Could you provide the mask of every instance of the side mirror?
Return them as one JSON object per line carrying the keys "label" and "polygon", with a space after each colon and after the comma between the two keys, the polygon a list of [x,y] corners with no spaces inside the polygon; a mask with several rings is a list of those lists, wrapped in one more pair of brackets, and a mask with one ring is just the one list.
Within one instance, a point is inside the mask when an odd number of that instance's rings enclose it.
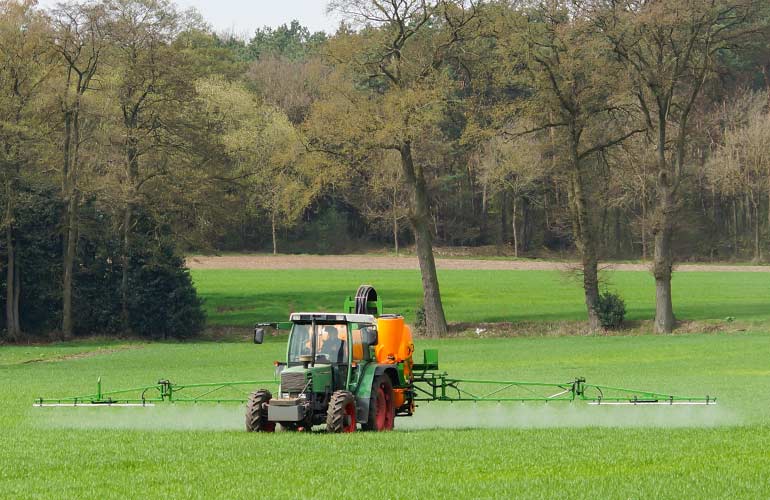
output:
{"label": "side mirror", "polygon": [[363,331],[363,335],[362,337],[363,343],[369,346],[374,346],[378,344],[378,331],[374,328],[368,328]]}
{"label": "side mirror", "polygon": [[259,326],[256,326],[254,332],[254,343],[257,344],[262,344],[264,340],[265,331],[263,327]]}

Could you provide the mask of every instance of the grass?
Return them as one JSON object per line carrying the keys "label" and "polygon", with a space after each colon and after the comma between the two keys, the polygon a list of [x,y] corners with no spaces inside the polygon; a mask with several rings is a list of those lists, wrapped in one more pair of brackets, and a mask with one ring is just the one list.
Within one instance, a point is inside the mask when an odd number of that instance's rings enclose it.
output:
{"label": "grass", "polygon": [[[4,498],[276,498],[359,497],[363,494],[389,498],[481,497],[486,498],[767,498],[770,493],[770,391],[770,334],[755,332],[739,334],[615,337],[553,337],[496,339],[459,339],[420,341],[418,348],[440,348],[442,368],[457,376],[563,381],[582,374],[594,382],[665,391],[719,395],[718,407],[696,409],[728,416],[715,426],[702,427],[699,417],[691,415],[693,426],[672,415],[669,427],[664,407],[655,427],[626,423],[638,408],[624,408],[607,422],[607,408],[588,407],[580,410],[597,416],[596,425],[569,421],[570,414],[553,407],[553,428],[471,428],[477,425],[460,411],[471,406],[475,412],[500,411],[500,407],[460,404],[417,408],[437,420],[458,428],[347,435],[248,434],[241,431],[241,409],[236,406],[207,406],[148,409],[40,409],[29,406],[35,396],[90,392],[98,375],[109,388],[136,386],[165,377],[182,382],[270,378],[273,360],[282,357],[285,339],[277,336],[260,347],[244,343],[154,343],[119,350],[120,344],[74,343],[41,347],[0,347],[0,396],[4,405],[0,417],[0,495]],[[509,405],[502,415],[507,418],[530,410],[530,406]],[[82,350],[93,355],[79,358],[64,357]],[[25,363],[42,357],[59,361]],[[409,419],[398,419],[397,427],[405,428]]]}
{"label": "grass", "polygon": [[[344,296],[352,295],[360,283],[370,283],[381,293],[387,311],[403,313],[408,321],[413,321],[415,308],[421,303],[420,272],[408,270],[375,271],[275,270],[194,270],[192,274],[197,287],[205,300],[210,323],[214,325],[248,326],[257,321],[284,320],[290,311],[309,310],[340,310]],[[586,316],[580,284],[575,278],[558,271],[492,271],[446,270],[438,273],[448,322],[567,321],[581,320]],[[677,318],[689,320],[722,320],[728,317],[751,323],[763,323],[770,320],[770,311],[766,298],[770,293],[770,276],[760,273],[734,272],[678,272],[674,276],[672,285]],[[629,320],[649,319],[654,316],[654,281],[648,272],[614,271],[605,273],[606,287],[620,293],[625,298]]]}
{"label": "grass", "polygon": [[[732,316],[748,324],[749,332],[673,335],[546,337],[418,340],[418,357],[422,348],[439,348],[442,369],[457,377],[563,382],[584,375],[589,382],[688,395],[717,395],[718,406],[695,409],[537,405],[423,404],[413,419],[397,419],[397,433],[255,435],[242,432],[242,409],[236,405],[175,406],[140,409],[98,408],[31,408],[34,397],[91,393],[100,375],[107,390],[149,384],[163,378],[178,382],[271,379],[272,361],[285,355],[285,337],[270,337],[262,347],[243,342],[141,343],[97,340],[40,346],[0,346],[0,498],[299,498],[375,496],[389,498],[770,498],[770,334],[768,330],[767,277],[761,273],[677,273],[674,279],[675,306],[680,319],[717,320]],[[291,309],[339,309],[343,297],[365,281],[377,286],[388,309],[412,316],[420,295],[419,274],[411,271],[270,271],[195,270],[193,275],[214,324],[245,326],[260,320],[283,319]],[[556,271],[443,271],[440,276],[449,321],[580,320],[584,314],[579,284]],[[652,316],[654,288],[647,272],[612,272],[607,275],[610,286],[625,297],[632,320]]]}

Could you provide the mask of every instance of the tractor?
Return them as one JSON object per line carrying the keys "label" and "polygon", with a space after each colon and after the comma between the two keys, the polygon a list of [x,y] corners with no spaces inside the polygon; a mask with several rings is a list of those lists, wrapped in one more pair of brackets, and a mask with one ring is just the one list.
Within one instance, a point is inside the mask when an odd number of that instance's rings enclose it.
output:
{"label": "tractor", "polygon": [[285,430],[302,431],[324,423],[328,433],[353,432],[360,423],[362,430],[385,431],[393,429],[396,415],[411,415],[414,410],[414,394],[412,390],[412,354],[414,350],[411,331],[400,315],[382,315],[382,306],[373,287],[364,285],[359,288],[354,299],[346,300],[344,313],[309,312],[291,313],[289,323],[261,323],[255,327],[254,343],[261,344],[268,329],[290,329],[285,362],[276,362],[276,371],[280,381],[277,394],[273,395],[269,390],[260,389],[250,394],[246,410],[246,430],[251,431],[273,432],[277,423]]}

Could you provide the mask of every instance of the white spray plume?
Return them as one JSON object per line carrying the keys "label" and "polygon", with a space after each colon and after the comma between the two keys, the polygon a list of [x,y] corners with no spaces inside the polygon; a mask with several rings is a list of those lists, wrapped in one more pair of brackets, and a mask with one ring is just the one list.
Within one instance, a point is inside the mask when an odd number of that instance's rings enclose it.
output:
{"label": "white spray plume", "polygon": [[738,424],[741,419],[724,408],[717,405],[700,406],[634,405],[615,406],[587,405],[581,403],[517,404],[474,403],[462,404],[437,403],[420,404],[412,418],[397,420],[397,428],[402,429],[479,428],[523,428],[622,427],[712,427]]}
{"label": "white spray plume", "polygon": [[[579,403],[547,404],[443,403],[420,403],[413,417],[396,418],[396,430],[441,429],[504,428],[534,429],[539,428],[612,427],[650,427],[667,428],[714,427],[740,424],[741,419],[727,408],[718,405],[700,406],[631,405],[625,406],[592,406]],[[87,429],[176,430],[196,430],[229,431],[244,429],[244,407],[237,405],[169,405],[142,408],[92,407],[32,409],[35,423],[48,428]]]}

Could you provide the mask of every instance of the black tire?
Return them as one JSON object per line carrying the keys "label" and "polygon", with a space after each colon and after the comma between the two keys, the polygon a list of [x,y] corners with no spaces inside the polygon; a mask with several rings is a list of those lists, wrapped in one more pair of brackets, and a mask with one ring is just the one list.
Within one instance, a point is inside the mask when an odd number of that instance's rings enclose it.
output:
{"label": "black tire", "polygon": [[246,412],[246,430],[249,432],[275,432],[275,423],[267,420],[267,403],[271,400],[272,396],[270,392],[263,389],[261,389],[250,394],[247,405]]}
{"label": "black tire", "polygon": [[375,378],[372,388],[372,395],[370,402],[367,423],[361,425],[365,430],[374,431],[385,431],[392,430],[394,426],[395,412],[392,383],[389,377],[383,374]]}
{"label": "black tire", "polygon": [[341,390],[333,393],[329,403],[327,413],[326,428],[327,432],[331,433],[354,432],[356,428],[356,404],[354,395],[348,391]]}

